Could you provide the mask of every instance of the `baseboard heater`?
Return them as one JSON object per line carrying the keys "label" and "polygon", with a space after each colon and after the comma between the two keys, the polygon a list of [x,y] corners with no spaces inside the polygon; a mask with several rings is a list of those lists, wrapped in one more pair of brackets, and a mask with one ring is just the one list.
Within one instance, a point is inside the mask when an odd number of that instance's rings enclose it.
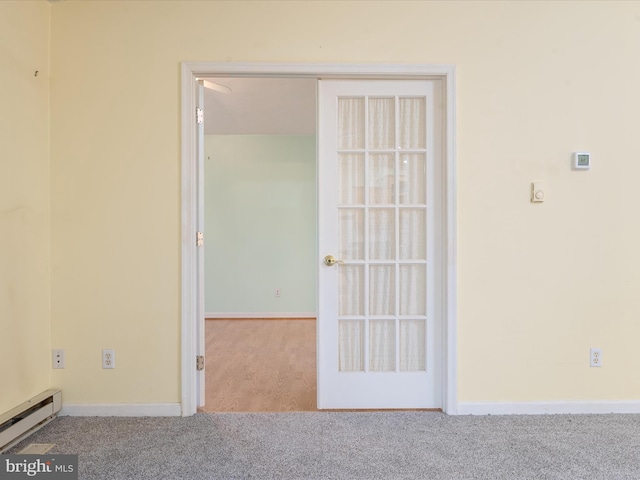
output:
{"label": "baseboard heater", "polygon": [[61,409],[61,390],[50,389],[34,397],[0,416],[0,453],[4,452],[32,433],[51,421]]}

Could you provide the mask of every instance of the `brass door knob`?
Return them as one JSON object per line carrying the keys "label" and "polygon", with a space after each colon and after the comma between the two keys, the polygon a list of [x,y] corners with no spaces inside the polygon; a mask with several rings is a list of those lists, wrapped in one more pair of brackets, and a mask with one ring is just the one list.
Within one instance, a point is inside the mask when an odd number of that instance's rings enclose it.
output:
{"label": "brass door knob", "polygon": [[333,256],[332,255],[328,255],[324,257],[323,262],[326,266],[332,266],[338,263],[343,263],[342,261],[337,259]]}

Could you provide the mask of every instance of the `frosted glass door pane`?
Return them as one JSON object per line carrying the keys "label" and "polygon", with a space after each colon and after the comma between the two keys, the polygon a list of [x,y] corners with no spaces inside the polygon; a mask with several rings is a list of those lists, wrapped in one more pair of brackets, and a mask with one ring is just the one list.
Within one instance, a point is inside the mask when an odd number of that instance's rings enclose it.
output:
{"label": "frosted glass door pane", "polygon": [[369,275],[369,315],[395,315],[395,267],[392,265],[377,265],[370,266]]}
{"label": "frosted glass door pane", "polygon": [[360,265],[338,265],[338,312],[340,316],[353,315],[364,315],[364,266]]}
{"label": "frosted glass door pane", "polygon": [[405,153],[400,155],[399,172],[399,198],[401,204],[426,204],[426,155],[423,153]]}
{"label": "frosted glass door pane", "polygon": [[344,97],[338,99],[338,149],[363,149],[365,145],[364,143],[365,133],[365,102],[364,98],[352,98]]}
{"label": "frosted glass door pane", "polygon": [[426,370],[426,333],[424,320],[401,320],[399,326],[399,371],[422,371]]}
{"label": "frosted glass door pane", "polygon": [[400,301],[400,315],[426,315],[426,264],[420,264],[418,265],[400,265],[399,269],[400,281],[399,279]]}
{"label": "frosted glass door pane", "polygon": [[340,371],[364,371],[364,321],[339,321],[338,330],[338,345],[339,367]]}
{"label": "frosted glass door pane", "polygon": [[339,203],[343,205],[351,205],[364,204],[364,154],[348,153],[339,154],[339,178],[338,182],[339,188]]}
{"label": "frosted glass door pane", "polygon": [[422,149],[426,147],[426,100],[423,96],[416,98],[399,98],[399,120],[400,148]]}
{"label": "frosted glass door pane", "polygon": [[426,259],[426,208],[405,208],[399,210],[399,255],[401,260],[422,260]]}
{"label": "frosted glass door pane", "polygon": [[369,204],[391,204],[395,203],[395,159],[393,154],[371,154],[369,158],[368,182],[369,188]]}
{"label": "frosted glass door pane", "polygon": [[339,250],[338,257],[342,260],[360,260],[364,259],[364,252],[365,248],[364,237],[365,230],[364,223],[364,209],[350,208],[345,209],[339,209]]}
{"label": "frosted glass door pane", "polygon": [[369,243],[370,247],[369,256],[371,260],[386,260],[395,258],[395,209],[387,208],[381,208],[379,209],[371,209],[369,213]]}
{"label": "frosted glass door pane", "polygon": [[395,98],[369,98],[369,136],[368,140],[369,144],[368,149],[388,149],[395,148]]}
{"label": "frosted glass door pane", "polygon": [[382,321],[369,321],[369,371],[395,371],[395,320],[384,320]]}

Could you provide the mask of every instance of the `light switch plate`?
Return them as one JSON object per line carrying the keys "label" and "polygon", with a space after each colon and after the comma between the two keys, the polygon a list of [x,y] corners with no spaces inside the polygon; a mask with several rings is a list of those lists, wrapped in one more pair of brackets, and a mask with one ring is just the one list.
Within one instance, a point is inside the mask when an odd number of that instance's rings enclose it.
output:
{"label": "light switch plate", "polygon": [[540,203],[544,202],[545,198],[545,194],[544,185],[542,182],[533,182],[531,185],[531,203]]}

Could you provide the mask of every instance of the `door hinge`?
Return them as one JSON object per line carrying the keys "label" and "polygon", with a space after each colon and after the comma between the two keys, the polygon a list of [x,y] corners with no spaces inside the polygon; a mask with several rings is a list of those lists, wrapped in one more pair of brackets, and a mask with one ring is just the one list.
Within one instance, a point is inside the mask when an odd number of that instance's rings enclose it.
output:
{"label": "door hinge", "polygon": [[196,356],[196,367],[197,371],[200,371],[204,370],[204,356]]}
{"label": "door hinge", "polygon": [[196,246],[200,247],[204,246],[204,233],[202,232],[197,232],[196,241]]}
{"label": "door hinge", "polygon": [[202,124],[204,120],[203,119],[203,110],[200,108],[196,108],[196,116],[197,124]]}

